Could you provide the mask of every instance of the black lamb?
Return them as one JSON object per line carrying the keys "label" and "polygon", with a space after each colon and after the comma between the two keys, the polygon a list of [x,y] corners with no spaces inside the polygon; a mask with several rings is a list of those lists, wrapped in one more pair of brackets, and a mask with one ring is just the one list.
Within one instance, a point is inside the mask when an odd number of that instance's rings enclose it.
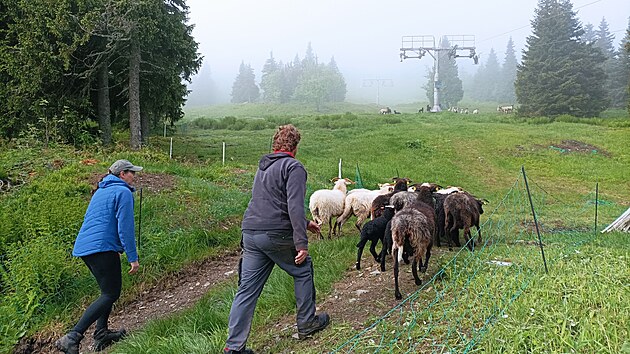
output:
{"label": "black lamb", "polygon": [[356,245],[358,249],[357,256],[356,269],[360,271],[360,261],[364,248],[368,241],[371,241],[370,251],[376,262],[380,262],[380,258],[382,254],[377,255],[376,248],[379,239],[384,246],[383,240],[386,228],[387,225],[394,215],[394,209],[390,206],[385,206],[384,209],[383,214],[373,220],[367,222],[362,228],[359,243]]}

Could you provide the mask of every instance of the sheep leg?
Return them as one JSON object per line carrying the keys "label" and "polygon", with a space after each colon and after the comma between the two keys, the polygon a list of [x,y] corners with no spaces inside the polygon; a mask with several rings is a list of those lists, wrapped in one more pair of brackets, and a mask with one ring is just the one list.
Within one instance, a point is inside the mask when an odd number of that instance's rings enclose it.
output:
{"label": "sheep leg", "polygon": [[436,232],[434,236],[435,244],[436,242],[437,247],[441,247],[440,233],[438,232]]}
{"label": "sheep leg", "polygon": [[457,248],[461,248],[461,244],[459,238],[459,230],[456,225],[452,225],[449,232],[451,241],[454,243]]}
{"label": "sheep leg", "polygon": [[381,251],[380,258],[381,272],[385,272],[386,271],[385,266],[385,260],[387,252],[387,248],[385,244],[384,244],[382,249]]}
{"label": "sheep leg", "polygon": [[409,256],[413,251],[408,239],[406,239],[405,242],[404,246],[402,248],[402,258],[405,264],[409,264],[410,263]]}
{"label": "sheep leg", "polygon": [[367,238],[362,237],[358,244],[357,245],[358,250],[357,253],[357,260],[355,265],[357,270],[360,270],[360,262],[363,251],[366,244],[368,240]]}
{"label": "sheep leg", "polygon": [[376,262],[379,262],[380,260],[379,256],[376,252],[376,244],[377,246],[378,239],[376,240],[372,240],[371,242],[370,251],[374,258]]}
{"label": "sheep leg", "polygon": [[341,231],[343,223],[338,222],[338,218],[335,222],[335,227],[333,228],[335,236],[341,236]]}
{"label": "sheep leg", "polygon": [[328,238],[330,240],[332,239],[333,229],[332,218],[329,218],[328,223],[329,221],[329,225]]}
{"label": "sheep leg", "polygon": [[477,224],[476,226],[478,235],[477,242],[477,243],[481,244],[482,243],[482,239],[480,227]]}
{"label": "sheep leg", "polygon": [[474,250],[474,240],[475,239],[471,238],[470,229],[467,225],[464,229],[464,238],[467,246],[470,251],[473,252]]}
{"label": "sheep leg", "polygon": [[355,225],[359,231],[360,233],[361,231],[361,227],[363,222],[366,218],[362,216],[357,216],[357,220],[355,224]]}
{"label": "sheep leg", "polygon": [[428,268],[428,263],[429,259],[431,256],[431,246],[427,247],[425,255],[425,261],[423,266],[421,263],[421,272],[425,274]]}
{"label": "sheep leg", "polygon": [[399,283],[398,279],[399,275],[399,264],[397,252],[402,252],[402,249],[400,249],[394,248],[392,251],[392,255],[394,259],[394,264],[393,268],[394,268],[395,290],[395,297],[398,301],[402,299],[402,295],[400,292],[399,287]]}
{"label": "sheep leg", "polygon": [[[418,286],[422,284],[422,282],[418,275],[418,260],[414,256],[412,263],[412,272],[414,279],[416,285]],[[422,260],[420,257],[420,267],[422,264]]]}

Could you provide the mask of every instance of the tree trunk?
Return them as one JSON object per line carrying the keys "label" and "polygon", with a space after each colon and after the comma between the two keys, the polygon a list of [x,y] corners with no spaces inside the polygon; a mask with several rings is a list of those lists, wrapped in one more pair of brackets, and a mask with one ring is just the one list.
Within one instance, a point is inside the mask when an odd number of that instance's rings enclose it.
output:
{"label": "tree trunk", "polygon": [[140,62],[141,58],[139,45],[136,41],[132,39],[131,44],[131,49],[129,67],[129,88],[128,92],[129,96],[129,113],[130,135],[130,145],[132,149],[137,150],[141,148],[141,128],[140,105],[140,81],[139,77],[140,73]]}
{"label": "tree trunk", "polygon": [[141,140],[144,147],[148,144],[149,133],[150,129],[150,125],[149,112],[148,114],[146,109],[142,109],[140,116],[141,116]]}
{"label": "tree trunk", "polygon": [[110,146],[112,142],[112,134],[111,121],[110,104],[108,80],[108,61],[106,61],[100,65],[98,73],[98,112],[99,126],[101,133],[102,144],[105,146]]}

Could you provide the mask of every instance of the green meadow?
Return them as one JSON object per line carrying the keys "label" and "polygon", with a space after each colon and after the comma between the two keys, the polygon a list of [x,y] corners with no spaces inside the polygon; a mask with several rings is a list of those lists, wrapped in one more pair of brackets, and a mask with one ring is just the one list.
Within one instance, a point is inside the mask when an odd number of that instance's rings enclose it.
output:
{"label": "green meadow", "polygon": [[[240,217],[246,208],[258,158],[270,150],[271,138],[277,125],[292,123],[303,133],[297,157],[308,170],[307,198],[314,190],[331,187],[330,179],[338,175],[341,160],[342,176],[355,180],[360,175],[363,186],[372,189],[396,176],[409,177],[415,182],[435,182],[445,187],[455,185],[490,201],[482,218],[485,246],[474,253],[463,250],[432,258],[436,272],[430,283],[389,316],[377,312],[364,326],[369,331],[358,331],[335,321],[311,343],[275,338],[273,325],[282,317],[294,314],[293,283],[282,271],[274,271],[260,299],[250,340],[253,347],[267,348],[269,352],[362,352],[597,353],[630,352],[630,237],[620,233],[597,233],[630,207],[630,156],[627,152],[630,130],[627,111],[608,112],[601,118],[545,117],[526,119],[482,109],[482,114],[416,114],[413,105],[399,107],[400,115],[376,115],[377,107],[344,104],[316,112],[293,107],[251,104],[189,110],[183,121],[167,137],[153,136],[147,149],[132,152],[125,147],[125,132],[118,132],[118,145],[110,151],[97,147],[80,151],[63,145],[43,149],[36,141],[20,140],[0,144],[0,178],[15,182],[0,195],[0,352],[9,352],[20,339],[42,332],[64,333],[98,292],[85,265],[69,255],[88,203],[93,180],[115,160],[123,157],[145,167],[144,173],[173,177],[173,186],[159,190],[144,190],[142,205],[141,273],[134,277],[123,274],[122,305],[160,279],[192,263],[238,246]],[[153,322],[112,348],[113,353],[217,353],[222,349],[227,332],[227,317],[236,286],[236,278],[211,289],[193,308]],[[314,260],[318,298],[325,298],[355,263],[357,235],[352,222],[348,222],[341,238],[313,242],[310,251]],[[539,249],[519,242],[534,237],[528,199],[522,192],[522,168],[526,171],[546,248],[549,274],[542,269]],[[512,267],[498,268],[486,262],[490,259],[510,260]],[[597,209],[598,225],[594,224],[594,205]]]}

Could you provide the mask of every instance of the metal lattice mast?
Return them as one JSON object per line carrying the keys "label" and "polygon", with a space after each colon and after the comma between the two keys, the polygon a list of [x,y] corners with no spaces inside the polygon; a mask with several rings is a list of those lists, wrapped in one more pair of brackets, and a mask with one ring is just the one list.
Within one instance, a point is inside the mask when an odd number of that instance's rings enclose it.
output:
{"label": "metal lattice mast", "polygon": [[[430,111],[435,112],[441,111],[440,104],[440,97],[441,83],[439,79],[439,61],[441,52],[446,52],[449,58],[467,57],[473,59],[475,64],[478,64],[478,55],[476,54],[475,39],[473,35],[452,35],[444,36],[449,43],[449,47],[436,46],[434,36],[430,35],[418,35],[414,36],[403,36],[400,56],[401,63],[405,59],[415,58],[420,59],[427,53],[433,57],[434,61],[434,99],[433,106]],[[460,51],[468,51],[468,54],[460,54]]]}
{"label": "metal lattice mast", "polygon": [[371,78],[363,79],[363,83],[362,86],[365,87],[371,87],[376,86],[377,90],[376,97],[376,101],[377,105],[380,105],[380,87],[393,87],[393,80],[391,79],[384,79],[380,78],[376,77],[378,78]]}

